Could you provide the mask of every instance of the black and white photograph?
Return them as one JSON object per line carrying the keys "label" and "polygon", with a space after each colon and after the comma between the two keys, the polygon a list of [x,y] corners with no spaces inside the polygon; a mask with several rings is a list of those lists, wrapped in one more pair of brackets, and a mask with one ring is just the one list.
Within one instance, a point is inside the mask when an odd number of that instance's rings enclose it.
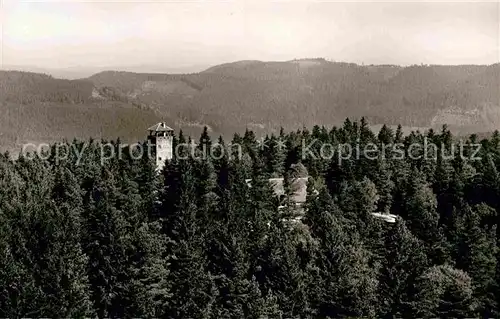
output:
{"label": "black and white photograph", "polygon": [[500,318],[500,0],[485,1],[175,0],[0,0],[0,318],[126,318],[209,319]]}

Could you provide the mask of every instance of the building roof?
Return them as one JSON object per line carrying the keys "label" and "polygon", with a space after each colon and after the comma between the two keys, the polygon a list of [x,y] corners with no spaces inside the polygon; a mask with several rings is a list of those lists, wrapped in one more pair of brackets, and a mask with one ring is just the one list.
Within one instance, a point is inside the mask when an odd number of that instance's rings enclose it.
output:
{"label": "building roof", "polygon": [[389,223],[395,223],[398,216],[396,215],[385,213],[373,212],[372,215],[373,216],[382,220]]}
{"label": "building roof", "polygon": [[[305,203],[307,194],[307,185],[308,177],[304,177],[298,178],[292,180],[290,187],[291,187],[292,197],[293,202],[300,204]],[[270,182],[270,183],[276,196],[281,196],[285,194],[283,182],[283,178],[271,178],[267,180]],[[249,186],[251,186],[251,179],[247,179],[246,181]]]}
{"label": "building roof", "polygon": [[[292,198],[293,202],[298,203],[305,203],[306,199],[307,191],[307,184],[308,178],[306,177],[304,178],[297,178],[292,180],[290,186],[292,194]],[[285,195],[284,187],[283,183],[284,179],[282,178],[272,178],[268,180],[270,182],[275,194],[278,196]]]}
{"label": "building roof", "polygon": [[167,131],[173,131],[173,129],[168,126],[167,126],[165,122],[160,122],[154,125],[149,128],[148,127],[148,131],[162,132]]}
{"label": "building roof", "polygon": [[[308,177],[300,177],[292,180],[291,186],[292,196],[292,201],[299,205],[297,209],[301,210],[300,205],[306,203]],[[275,196],[281,196],[285,194],[283,182],[283,178],[271,178],[267,180],[269,181],[273,189]],[[388,223],[395,223],[398,217],[397,215],[390,214],[386,213],[374,212],[370,214],[378,219]],[[249,187],[251,187],[251,179],[246,179],[246,182]],[[317,190],[313,192],[317,194]],[[280,208],[284,208],[281,205]]]}

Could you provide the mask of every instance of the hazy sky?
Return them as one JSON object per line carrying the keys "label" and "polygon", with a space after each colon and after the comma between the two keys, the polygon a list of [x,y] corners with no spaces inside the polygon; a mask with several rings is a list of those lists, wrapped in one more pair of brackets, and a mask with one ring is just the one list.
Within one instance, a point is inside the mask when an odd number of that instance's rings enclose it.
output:
{"label": "hazy sky", "polygon": [[42,1],[1,0],[2,4],[1,21],[2,30],[0,62],[7,65],[35,65],[40,67],[101,66],[122,66],[148,64],[170,66],[208,65],[245,59],[268,60],[285,60],[307,57],[323,57],[331,60],[364,63],[421,64],[492,64],[500,61],[500,6],[498,1],[482,2],[348,2],[314,1],[273,2],[260,0],[234,1]]}

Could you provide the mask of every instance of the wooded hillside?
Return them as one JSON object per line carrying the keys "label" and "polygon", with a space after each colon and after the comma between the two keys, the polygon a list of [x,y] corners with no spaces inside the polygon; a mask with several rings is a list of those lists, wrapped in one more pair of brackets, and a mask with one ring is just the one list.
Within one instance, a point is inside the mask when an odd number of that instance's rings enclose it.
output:
{"label": "wooded hillside", "polygon": [[[40,74],[11,71],[0,71],[0,107],[5,116],[2,122],[17,123],[16,127],[39,126],[34,136],[50,136],[52,140],[75,136],[115,138],[122,137],[135,139],[142,138],[142,134],[136,136],[140,124],[153,118],[166,120],[172,126],[192,133],[199,132],[206,124],[213,132],[229,136],[247,126],[259,134],[277,132],[280,127],[291,129],[304,126],[341,124],[344,118],[359,119],[363,116],[373,124],[400,124],[411,127],[440,127],[446,123],[453,132],[491,132],[500,126],[500,65],[480,66],[468,65],[454,66],[425,65],[404,67],[389,65],[361,65],[332,62],[321,59],[304,59],[286,62],[242,61],[215,66],[201,73],[172,75],[166,74],[146,74],[111,71],[102,72],[81,80],[63,80]],[[130,122],[127,133],[112,132],[103,136],[108,117],[105,108],[114,108],[113,116],[126,119],[137,118],[137,123]],[[81,112],[95,114],[90,121],[86,121],[84,129],[74,123],[70,117],[78,119]],[[12,126],[0,125],[0,139],[15,135]],[[38,109],[22,116],[14,115],[23,106],[27,109]],[[39,111],[49,114],[53,121],[48,121],[38,118]],[[74,134],[60,134],[67,131]]]}

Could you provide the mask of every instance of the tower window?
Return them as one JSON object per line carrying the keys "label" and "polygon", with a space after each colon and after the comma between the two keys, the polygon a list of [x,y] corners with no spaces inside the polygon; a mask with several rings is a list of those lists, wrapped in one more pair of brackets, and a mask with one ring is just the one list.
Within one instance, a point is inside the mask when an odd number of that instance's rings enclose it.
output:
{"label": "tower window", "polygon": [[160,162],[162,159],[160,156],[159,158]]}

